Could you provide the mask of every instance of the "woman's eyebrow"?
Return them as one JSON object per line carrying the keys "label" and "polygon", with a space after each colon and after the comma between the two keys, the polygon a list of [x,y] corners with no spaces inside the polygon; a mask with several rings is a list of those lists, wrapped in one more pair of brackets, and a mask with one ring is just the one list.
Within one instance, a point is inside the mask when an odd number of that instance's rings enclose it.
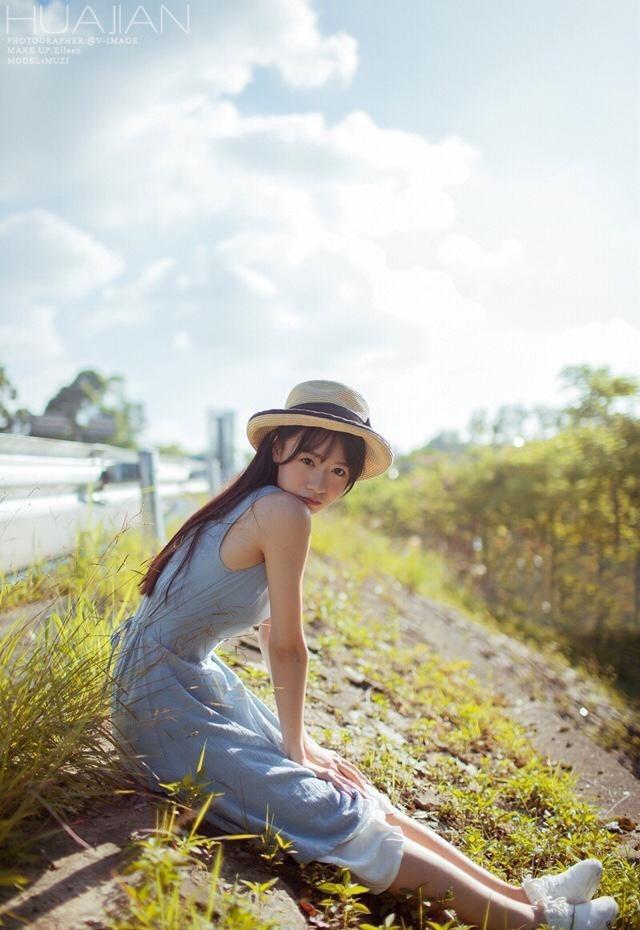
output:
{"label": "woman's eyebrow", "polygon": [[[311,450],[303,450],[319,458],[323,463],[326,459],[326,456],[322,456],[318,453]],[[343,461],[339,461],[334,464],[342,465],[348,468],[348,463]]]}

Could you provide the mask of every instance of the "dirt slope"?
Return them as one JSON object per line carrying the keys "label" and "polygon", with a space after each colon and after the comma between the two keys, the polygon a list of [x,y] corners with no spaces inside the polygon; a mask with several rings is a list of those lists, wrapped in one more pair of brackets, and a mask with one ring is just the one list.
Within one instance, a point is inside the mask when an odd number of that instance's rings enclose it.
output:
{"label": "dirt slope", "polygon": [[[468,660],[470,672],[492,692],[504,695],[508,712],[526,728],[533,746],[540,754],[571,768],[579,778],[578,784],[581,794],[593,803],[601,817],[627,817],[640,822],[640,781],[637,776],[638,761],[623,748],[606,750],[599,742],[603,727],[620,722],[619,710],[607,702],[605,694],[591,683],[581,680],[573,669],[567,668],[559,661],[552,663],[527,645],[501,633],[489,631],[458,611],[426,598],[409,594],[401,585],[390,583],[390,596],[401,616],[401,627],[408,640],[429,643],[445,660]],[[379,597],[372,584],[366,584],[361,595],[371,607]]]}

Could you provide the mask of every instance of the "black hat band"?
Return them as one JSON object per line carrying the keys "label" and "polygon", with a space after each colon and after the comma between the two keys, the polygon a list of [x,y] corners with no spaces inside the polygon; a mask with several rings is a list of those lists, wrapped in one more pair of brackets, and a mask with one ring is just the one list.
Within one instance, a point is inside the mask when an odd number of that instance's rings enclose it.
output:
{"label": "black hat band", "polygon": [[314,402],[292,405],[294,406],[285,409],[290,410],[308,410],[312,412],[327,413],[346,419],[356,424],[366,426],[371,428],[370,419],[363,420],[360,416],[348,408],[329,402]]}

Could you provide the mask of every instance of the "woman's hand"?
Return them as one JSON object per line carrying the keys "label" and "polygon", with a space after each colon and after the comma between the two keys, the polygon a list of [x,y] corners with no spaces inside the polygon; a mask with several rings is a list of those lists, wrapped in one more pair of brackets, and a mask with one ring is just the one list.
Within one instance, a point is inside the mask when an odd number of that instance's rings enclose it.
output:
{"label": "woman's hand", "polygon": [[310,759],[307,754],[301,763],[306,768],[311,770],[317,777],[330,782],[339,790],[347,793],[354,797],[357,795],[359,789],[356,786],[350,779],[345,776],[344,769],[341,773],[339,766],[333,762],[328,765],[316,763]]}
{"label": "woman's hand", "polygon": [[305,765],[324,770],[328,775],[317,775],[323,777],[353,794],[355,788],[360,790],[362,794],[366,794],[366,787],[372,783],[361,773],[357,767],[334,751],[322,747],[305,734]]}

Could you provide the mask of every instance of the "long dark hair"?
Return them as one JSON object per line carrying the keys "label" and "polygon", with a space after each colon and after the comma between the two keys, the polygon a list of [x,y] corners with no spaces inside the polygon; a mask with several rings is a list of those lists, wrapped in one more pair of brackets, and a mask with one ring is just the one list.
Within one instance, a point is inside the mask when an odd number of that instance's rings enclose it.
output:
{"label": "long dark hair", "polygon": [[[207,524],[228,514],[239,501],[252,491],[264,486],[277,484],[278,463],[273,461],[272,448],[276,438],[282,443],[300,431],[300,436],[292,452],[280,465],[290,461],[303,451],[316,451],[328,438],[332,439],[326,453],[330,453],[339,438],[342,442],[348,467],[349,478],[343,496],[351,490],[363,471],[366,447],[364,439],[358,436],[320,427],[292,425],[283,425],[275,428],[264,436],[255,455],[246,468],[219,493],[188,518],[158,554],[154,557],[139,584],[140,592],[145,595],[151,594],[160,575],[167,562],[192,531],[196,530],[187,551],[171,582],[191,559],[199,537]],[[170,592],[167,587],[165,601]]]}

